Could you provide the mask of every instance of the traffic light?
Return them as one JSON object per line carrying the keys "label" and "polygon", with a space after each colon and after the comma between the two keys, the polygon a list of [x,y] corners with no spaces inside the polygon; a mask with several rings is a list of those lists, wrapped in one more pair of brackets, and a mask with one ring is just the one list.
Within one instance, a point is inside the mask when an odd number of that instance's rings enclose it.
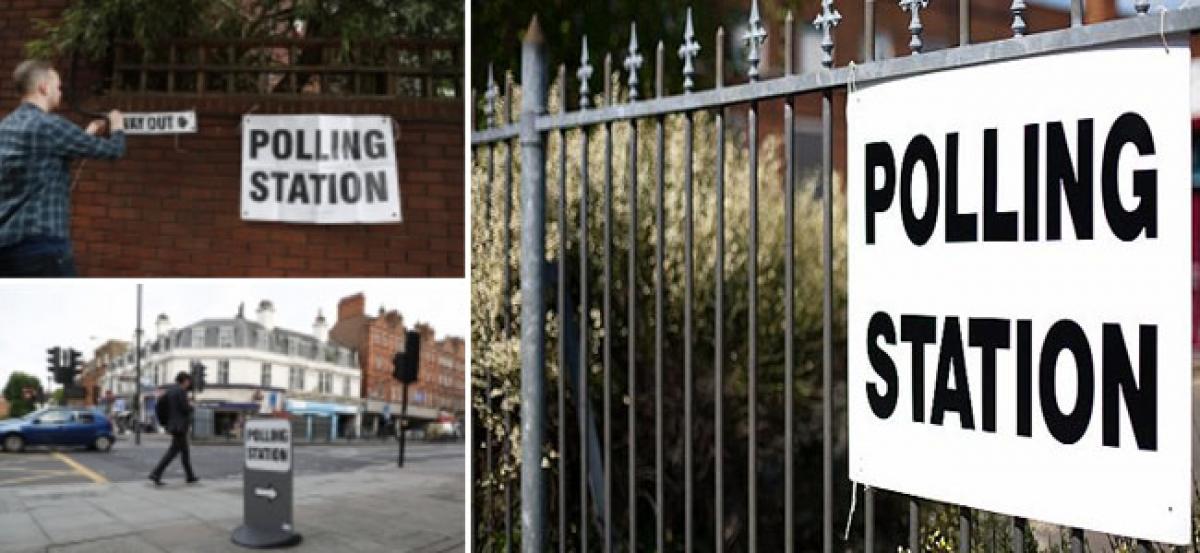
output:
{"label": "traffic light", "polygon": [[47,360],[49,373],[50,372],[58,374],[58,369],[61,367],[62,355],[61,347],[57,347],[48,348],[47,351],[48,356]]}
{"label": "traffic light", "polygon": [[394,370],[393,377],[403,383],[410,383],[414,382],[418,379],[420,354],[420,344],[421,334],[415,331],[408,331],[406,337],[406,344],[405,351],[396,353],[393,359]]}
{"label": "traffic light", "polygon": [[393,375],[396,380],[403,382],[405,378],[405,352],[396,352],[394,355],[392,360],[393,364]]}
{"label": "traffic light", "polygon": [[62,383],[66,388],[74,388],[76,376],[80,374],[81,370],[81,352],[71,349],[66,350],[66,361],[63,369],[64,377]]}
{"label": "traffic light", "polygon": [[203,392],[206,384],[206,366],[199,362],[192,362],[191,367],[192,389],[198,393]]}
{"label": "traffic light", "polygon": [[65,384],[71,380],[70,375],[71,368],[67,363],[67,359],[62,348],[57,346],[47,349],[47,360],[49,372],[53,373],[55,382],[61,384]]}
{"label": "traffic light", "polygon": [[66,366],[74,371],[78,371],[81,365],[81,359],[82,353],[72,348],[67,350],[67,361]]}

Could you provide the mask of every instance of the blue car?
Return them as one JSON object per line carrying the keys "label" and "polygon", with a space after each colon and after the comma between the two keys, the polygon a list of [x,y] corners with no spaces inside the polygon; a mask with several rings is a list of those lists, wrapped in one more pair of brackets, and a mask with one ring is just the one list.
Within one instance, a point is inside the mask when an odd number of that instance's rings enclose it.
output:
{"label": "blue car", "polygon": [[0,421],[0,443],[7,452],[20,452],[28,445],[78,445],[105,452],[110,450],[114,441],[112,424],[101,412],[88,408],[50,407],[28,414],[23,417]]}

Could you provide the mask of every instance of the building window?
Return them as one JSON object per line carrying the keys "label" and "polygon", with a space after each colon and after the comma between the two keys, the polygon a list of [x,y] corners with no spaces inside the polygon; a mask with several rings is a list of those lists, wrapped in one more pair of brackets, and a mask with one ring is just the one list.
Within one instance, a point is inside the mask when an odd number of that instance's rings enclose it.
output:
{"label": "building window", "polygon": [[289,374],[289,388],[294,389],[303,390],[305,387],[305,369],[298,367],[291,367]]}
{"label": "building window", "polygon": [[229,367],[230,363],[229,360],[218,360],[218,376],[217,380],[218,384],[229,384]]}
{"label": "building window", "polygon": [[231,327],[220,327],[219,332],[219,347],[224,348],[230,348],[234,347],[234,329]]}
{"label": "building window", "polygon": [[259,349],[268,350],[267,334],[266,332],[259,330],[254,330],[254,338],[257,348]]}
{"label": "building window", "polygon": [[271,373],[272,369],[270,363],[263,363],[261,370],[261,386],[266,387],[271,387]]}
{"label": "building window", "polygon": [[298,347],[297,341],[289,337],[286,341],[287,347],[287,351],[288,355],[292,356],[296,356]]}
{"label": "building window", "polygon": [[205,334],[204,347],[218,347],[218,335],[219,329],[216,327],[207,327],[205,330]]}
{"label": "building window", "polygon": [[201,328],[196,328],[191,334],[191,348],[204,348],[204,334]]}
{"label": "building window", "polygon": [[348,397],[351,395],[350,390],[350,377],[343,377],[343,388],[342,395]]}

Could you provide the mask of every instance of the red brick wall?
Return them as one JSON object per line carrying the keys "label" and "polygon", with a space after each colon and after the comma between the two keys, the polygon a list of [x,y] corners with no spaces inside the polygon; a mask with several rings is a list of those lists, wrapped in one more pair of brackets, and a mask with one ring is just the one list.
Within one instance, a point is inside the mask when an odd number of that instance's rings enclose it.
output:
{"label": "red brick wall", "polygon": [[[464,276],[464,239],[463,110],[461,101],[408,99],[404,101],[201,96],[179,97],[92,97],[82,100],[84,108],[135,111],[197,109],[200,133],[175,137],[128,136],[127,157],[116,162],[90,161],[75,165],[72,232],[78,266],[83,276]],[[399,125],[397,150],[402,216],[402,223],[370,225],[320,225],[249,222],[240,220],[240,117],[247,112],[258,114],[389,114]],[[0,0],[0,117],[18,104],[8,76],[23,56],[25,42],[32,37],[30,18],[54,18],[69,0]],[[77,87],[84,91],[95,85],[98,69],[85,66]],[[82,123],[65,105],[61,113]]]}
{"label": "red brick wall", "polygon": [[49,20],[55,18],[72,0],[0,0],[0,106],[5,112],[16,103],[18,97],[13,87],[11,73],[18,63],[24,59],[25,43],[36,37],[32,20],[39,19]]}
{"label": "red brick wall", "polygon": [[[462,110],[456,101],[284,101],[265,98],[116,98],[88,100],[90,105],[137,111],[197,108],[200,133],[175,137],[128,136],[126,158],[115,162],[87,161],[80,169],[73,197],[72,235],[81,272],[85,276],[108,275],[245,276],[342,275],[387,276],[462,276],[464,271],[464,210]],[[240,115],[252,110],[256,113],[390,114],[399,124],[397,150],[403,223],[375,225],[318,225],[250,222],[240,220]]]}

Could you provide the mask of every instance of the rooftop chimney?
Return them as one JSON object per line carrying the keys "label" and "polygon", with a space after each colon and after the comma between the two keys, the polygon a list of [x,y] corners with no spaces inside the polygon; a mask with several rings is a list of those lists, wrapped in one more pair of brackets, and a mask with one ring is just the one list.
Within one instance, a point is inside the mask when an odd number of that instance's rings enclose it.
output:
{"label": "rooftop chimney", "polygon": [[363,293],[359,293],[344,298],[339,301],[338,308],[338,320],[350,319],[357,317],[361,317],[365,315],[365,299]]}
{"label": "rooftop chimney", "polygon": [[328,336],[329,328],[321,310],[319,308],[318,313],[313,325],[313,335],[318,341],[323,343],[328,341]]}
{"label": "rooftop chimney", "polygon": [[262,300],[259,305],[257,312],[258,322],[265,327],[268,332],[274,329],[274,321],[275,309],[271,301],[267,300]]}

